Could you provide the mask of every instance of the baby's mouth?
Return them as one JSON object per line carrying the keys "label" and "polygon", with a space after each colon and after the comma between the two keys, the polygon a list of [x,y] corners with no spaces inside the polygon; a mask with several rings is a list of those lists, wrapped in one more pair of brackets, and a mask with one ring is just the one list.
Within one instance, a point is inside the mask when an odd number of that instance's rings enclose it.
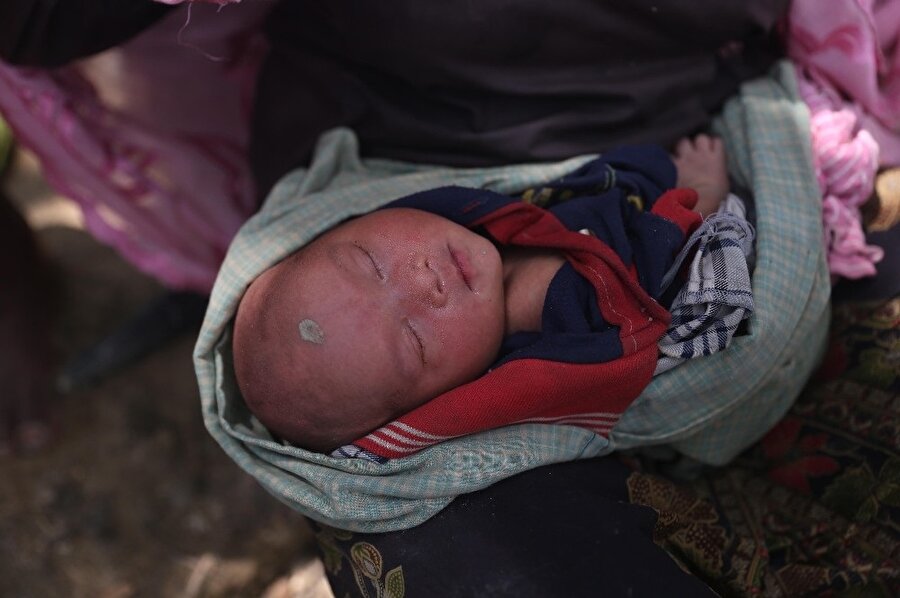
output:
{"label": "baby's mouth", "polygon": [[466,255],[462,252],[457,251],[448,246],[448,250],[452,260],[458,272],[464,283],[469,290],[475,292],[471,284],[471,266]]}

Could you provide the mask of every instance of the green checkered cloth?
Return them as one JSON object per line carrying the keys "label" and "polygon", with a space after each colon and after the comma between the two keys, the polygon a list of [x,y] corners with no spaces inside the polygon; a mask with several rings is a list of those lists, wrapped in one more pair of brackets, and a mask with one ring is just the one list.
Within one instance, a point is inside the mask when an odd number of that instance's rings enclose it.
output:
{"label": "green checkered cloth", "polygon": [[830,279],[823,247],[821,194],[812,165],[808,108],[799,98],[792,64],[784,62],[773,70],[770,77],[743,85],[740,95],[729,102],[713,128],[725,141],[731,176],[738,184],[753,191],[756,203],[757,261],[753,275],[754,313],[749,325],[749,335],[735,337],[727,350],[680,366],[667,375],[658,376],[629,408],[611,434],[610,445],[615,450],[666,443],[703,463],[723,465],[772,427],[788,410],[824,352],[830,316]]}
{"label": "green checkered cloth", "polygon": [[621,421],[608,440],[578,427],[530,424],[511,426],[444,442],[416,454],[381,465],[360,459],[341,459],[307,451],[274,440],[247,409],[236,387],[231,360],[231,323],[243,292],[256,276],[337,223],[414,192],[450,184],[491,189],[501,193],[513,193],[544,184],[578,167],[593,156],[584,156],[559,163],[480,169],[458,169],[359,159],[355,135],[341,128],[322,136],[310,168],[293,172],[279,182],[261,211],[245,224],[234,240],[218,276],[194,355],[206,427],[227,453],[273,495],[305,515],[330,526],[359,532],[384,532],[412,527],[431,517],[458,495],[480,489],[504,478],[541,465],[598,456],[619,448],[669,443],[693,457],[709,463],[722,463],[764,432],[788,408],[817,359],[825,337],[829,281],[822,252],[820,200],[811,165],[806,111],[797,96],[791,68],[785,63],[766,78],[745,85],[740,96],[731,101],[717,127],[729,148],[731,170],[741,183],[755,191],[758,213],[758,261],[754,278],[756,311],[747,336],[735,339],[728,351],[686,363],[656,378]]}

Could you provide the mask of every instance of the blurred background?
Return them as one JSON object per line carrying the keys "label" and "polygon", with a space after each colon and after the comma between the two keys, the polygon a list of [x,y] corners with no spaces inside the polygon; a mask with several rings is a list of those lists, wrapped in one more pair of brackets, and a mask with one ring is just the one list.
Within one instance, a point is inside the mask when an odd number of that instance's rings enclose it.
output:
{"label": "blurred background", "polygon": [[[134,596],[247,596],[323,598],[332,596],[315,552],[313,536],[304,518],[274,500],[224,454],[203,428],[191,357],[193,337],[186,334],[145,359],[87,388],[52,396],[54,424],[54,438],[41,448],[0,457],[0,595],[22,597],[75,596],[115,598]],[[58,304],[52,338],[56,361],[63,364],[110,333],[161,292],[161,287],[126,263],[113,249],[100,244],[83,229],[81,212],[71,201],[54,194],[43,181],[37,162],[29,153],[15,152],[2,182],[3,191],[33,228],[47,260]]]}

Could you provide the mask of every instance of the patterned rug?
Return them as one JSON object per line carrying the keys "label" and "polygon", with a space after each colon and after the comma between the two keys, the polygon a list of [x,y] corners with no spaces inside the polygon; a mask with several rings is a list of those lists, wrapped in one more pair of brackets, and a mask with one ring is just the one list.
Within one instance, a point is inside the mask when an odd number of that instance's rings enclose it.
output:
{"label": "patterned rug", "polygon": [[715,470],[690,483],[677,483],[649,473],[634,472],[627,480],[630,502],[651,507],[659,513],[654,538],[684,566],[722,595],[807,596],[900,596],[900,297],[883,302],[846,304],[835,308],[829,351],[817,377],[809,385],[791,411],[771,432],[728,467]]}

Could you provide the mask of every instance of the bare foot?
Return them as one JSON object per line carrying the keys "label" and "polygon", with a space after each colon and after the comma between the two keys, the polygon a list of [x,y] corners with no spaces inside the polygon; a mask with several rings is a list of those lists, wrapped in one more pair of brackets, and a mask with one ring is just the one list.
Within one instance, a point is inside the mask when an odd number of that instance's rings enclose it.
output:
{"label": "bare foot", "polygon": [[724,148],[721,139],[701,134],[692,139],[684,138],[677,143],[673,160],[677,168],[677,186],[691,188],[697,192],[699,197],[695,210],[705,217],[717,211],[718,207],[728,194],[729,186]]}

